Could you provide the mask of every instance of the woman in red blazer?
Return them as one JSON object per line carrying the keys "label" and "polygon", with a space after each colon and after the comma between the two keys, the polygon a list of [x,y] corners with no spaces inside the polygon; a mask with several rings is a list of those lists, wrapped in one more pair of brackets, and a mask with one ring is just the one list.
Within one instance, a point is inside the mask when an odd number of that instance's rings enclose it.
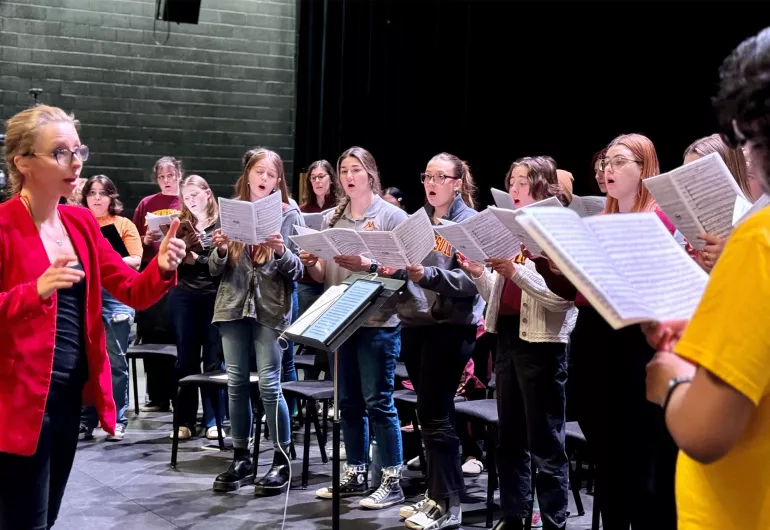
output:
{"label": "woman in red blazer", "polygon": [[89,151],[80,141],[74,118],[58,108],[38,105],[16,115],[7,122],[5,157],[13,198],[0,205],[0,410],[0,528],[17,530],[48,529],[54,524],[77,447],[80,404],[94,404],[106,432],[113,434],[116,416],[111,387],[111,372],[105,346],[105,335],[101,314],[102,286],[121,302],[141,310],[153,304],[176,283],[176,269],[185,255],[185,243],[175,237],[178,221],[172,225],[157,257],[141,275],[126,265],[101,234],[97,221],[87,209],[59,204],[61,198],[71,195]]}

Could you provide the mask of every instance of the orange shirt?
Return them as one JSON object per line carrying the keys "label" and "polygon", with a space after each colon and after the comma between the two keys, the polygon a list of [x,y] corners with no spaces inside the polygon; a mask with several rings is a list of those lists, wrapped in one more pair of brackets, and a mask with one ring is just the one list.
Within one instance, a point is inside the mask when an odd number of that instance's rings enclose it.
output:
{"label": "orange shirt", "polygon": [[143,254],[143,248],[137,227],[132,221],[127,218],[120,216],[112,216],[108,215],[103,217],[97,218],[100,227],[114,224],[126,248],[131,256],[137,256],[141,258]]}

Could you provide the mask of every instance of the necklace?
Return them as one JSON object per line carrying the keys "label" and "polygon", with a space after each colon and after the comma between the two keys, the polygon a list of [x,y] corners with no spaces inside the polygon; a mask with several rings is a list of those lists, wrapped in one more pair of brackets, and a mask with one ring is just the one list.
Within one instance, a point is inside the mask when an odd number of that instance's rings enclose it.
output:
{"label": "necklace", "polygon": [[[61,217],[61,213],[57,210],[57,215],[59,219],[59,224],[58,228],[64,238],[60,239],[58,238],[54,240],[58,247],[64,247],[64,239],[66,239],[66,233],[63,227],[63,221]],[[34,219],[28,197],[20,195],[21,200],[28,212],[30,216]]]}

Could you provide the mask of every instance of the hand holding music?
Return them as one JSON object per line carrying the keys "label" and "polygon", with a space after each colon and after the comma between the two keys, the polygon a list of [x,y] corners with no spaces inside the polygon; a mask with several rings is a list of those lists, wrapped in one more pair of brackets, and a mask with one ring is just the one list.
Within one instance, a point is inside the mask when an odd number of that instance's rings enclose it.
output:
{"label": "hand holding music", "polygon": [[85,277],[84,271],[71,268],[66,265],[71,262],[77,261],[77,257],[73,255],[63,255],[56,258],[41,276],[37,279],[37,292],[41,299],[46,300],[52,295],[54,291],[61,289],[69,288],[80,281]]}
{"label": "hand holding music", "polygon": [[274,233],[270,235],[269,234],[268,238],[261,244],[271,249],[275,252],[276,256],[280,258],[285,254],[286,248],[281,233]]}
{"label": "hand holding music", "polygon": [[484,266],[479,263],[471,262],[468,258],[458,251],[456,255],[458,263],[461,269],[473,279],[479,278],[483,275],[484,271]]}
{"label": "hand holding music", "polygon": [[695,236],[706,243],[701,254],[704,267],[708,272],[713,268],[724,249],[727,240],[711,234],[705,233],[699,233]]}
{"label": "hand holding music", "polygon": [[163,236],[162,232],[159,230],[148,230],[143,237],[142,241],[145,246],[150,246],[154,242],[161,240]]}
{"label": "hand holding music", "polygon": [[363,256],[341,256],[334,256],[334,261],[340,266],[353,272],[369,272],[372,263],[370,259]]}
{"label": "hand holding music", "polygon": [[694,377],[697,370],[695,365],[680,357],[674,353],[666,351],[658,351],[650,362],[646,368],[646,396],[648,401],[662,406],[668,392],[669,381],[676,377]]}
{"label": "hand holding music", "polygon": [[227,247],[229,242],[229,238],[224,233],[221,229],[216,229],[212,235],[212,245],[216,247],[221,258],[227,251]]}
{"label": "hand holding music", "polygon": [[304,250],[300,250],[299,256],[301,261],[305,267],[311,267],[315,266],[319,259],[318,257]]}
{"label": "hand holding music", "polygon": [[501,276],[508,279],[511,279],[515,273],[515,267],[513,263],[510,259],[498,258],[491,258],[485,261],[488,266],[489,266]]}
{"label": "hand holding music", "polygon": [[174,218],[169,229],[161,243],[158,255],[158,266],[162,273],[172,272],[176,270],[186,256],[186,246],[184,241],[176,237],[180,222],[178,218]]}
{"label": "hand holding music", "polygon": [[424,276],[424,267],[419,264],[410,264],[412,265],[407,265],[405,269],[408,275],[408,279],[414,283],[418,283]]}
{"label": "hand holding music", "polygon": [[684,319],[661,322],[647,322],[641,324],[641,328],[646,338],[649,345],[657,351],[672,351],[683,334],[689,320]]}
{"label": "hand holding music", "polygon": [[202,247],[203,245],[201,237],[199,233],[195,232],[190,232],[182,239],[187,247],[185,248],[190,248],[198,246]]}

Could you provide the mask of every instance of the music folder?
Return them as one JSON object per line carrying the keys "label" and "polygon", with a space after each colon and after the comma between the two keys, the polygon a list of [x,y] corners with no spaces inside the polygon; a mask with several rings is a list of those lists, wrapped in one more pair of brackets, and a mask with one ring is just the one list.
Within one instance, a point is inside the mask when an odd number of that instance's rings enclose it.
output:
{"label": "music folder", "polygon": [[114,223],[101,227],[101,231],[103,235],[108,241],[116,252],[118,252],[123,257],[127,257],[130,255]]}

